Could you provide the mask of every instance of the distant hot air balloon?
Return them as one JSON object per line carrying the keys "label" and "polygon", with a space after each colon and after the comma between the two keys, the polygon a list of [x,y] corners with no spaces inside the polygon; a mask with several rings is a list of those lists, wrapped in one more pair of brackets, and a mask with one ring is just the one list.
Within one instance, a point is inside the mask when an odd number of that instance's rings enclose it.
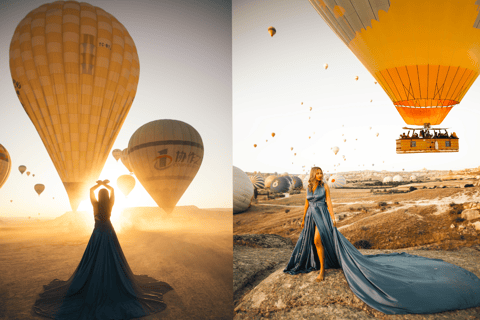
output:
{"label": "distant hot air balloon", "polygon": [[294,153],[294,156],[296,156],[296,153]]}
{"label": "distant hot air balloon", "polygon": [[373,102],[373,100],[370,100],[370,102]]}
{"label": "distant hot air balloon", "polygon": [[271,183],[276,177],[275,175],[272,175],[268,176],[265,180],[265,188],[270,188]]}
{"label": "distant hot air balloon", "polygon": [[28,177],[30,175],[30,171],[28,171],[26,173]]}
{"label": "distant hot air balloon", "polygon": [[334,148],[332,149],[336,156],[337,152],[338,154],[339,148],[340,147],[335,146],[336,147],[332,147]]}
{"label": "distant hot air balloon", "polygon": [[301,105],[303,105],[303,102],[301,102]]}
{"label": "distant hot air balloon", "polygon": [[204,156],[204,148],[201,136],[192,126],[184,122],[176,120],[155,120],[144,125],[137,129],[130,139],[128,146],[128,157],[132,168],[137,178],[156,203],[168,213],[172,212],[176,205],[198,172]]}
{"label": "distant hot air balloon", "polygon": [[112,155],[117,162],[118,162],[118,161],[120,158],[122,154],[122,150],[118,149],[114,149],[112,152]]}
{"label": "distant hot air balloon", "polygon": [[32,174],[32,177],[35,177],[35,174]]}
{"label": "distant hot air balloon", "polygon": [[275,137],[275,133],[270,134],[273,136],[271,137]]}
{"label": "distant hot air balloon", "polygon": [[268,139],[265,141],[268,142]]}
{"label": "distant hot air balloon", "polygon": [[129,175],[122,175],[118,177],[117,181],[117,185],[124,195],[127,197],[130,192],[132,191],[135,186],[135,179],[133,176]]}
{"label": "distant hot air balloon", "polygon": [[[334,1],[309,1],[329,26],[357,57],[372,75],[381,85],[406,123],[410,125],[440,125],[454,105],[459,104],[480,73],[480,51],[475,49],[480,41],[478,7],[478,3],[473,1],[455,2],[454,8],[450,0],[425,1],[409,0],[398,1],[378,0],[371,7],[366,0],[355,0],[342,2]],[[442,19],[441,26],[431,21],[437,21],[439,17],[455,17],[451,19]]]}
{"label": "distant hot air balloon", "polygon": [[134,172],[133,171],[129,160],[128,148],[125,148],[122,152],[121,157],[121,161],[130,173]]}
{"label": "distant hot air balloon", "polygon": [[136,47],[126,28],[113,16],[102,9],[84,2],[66,1],[58,1],[52,3],[44,4],[32,11],[18,24],[10,44],[10,69],[16,94],[40,136],[68,194],[72,209],[76,211],[80,201],[88,197],[88,190],[98,178],[103,168],[113,144],[129,111],[136,93],[139,76],[139,62]]}
{"label": "distant hot air balloon", "polygon": [[357,76],[356,75],[355,80],[358,81],[359,77]]}
{"label": "distant hot air balloon", "polygon": [[373,127],[369,127],[370,131],[372,128]]}
{"label": "distant hot air balloon", "polygon": [[328,64],[324,64],[324,68],[325,70],[328,69]]}
{"label": "distant hot air balloon", "polygon": [[344,139],[344,142],[346,142],[346,139]]}
{"label": "distant hot air balloon", "polygon": [[13,200],[10,200],[10,202],[13,202]]}
{"label": "distant hot air balloon", "polygon": [[37,184],[34,187],[34,189],[37,193],[40,197],[40,194],[44,191],[45,187],[43,184]]}
{"label": "distant hot air balloon", "polygon": [[272,26],[271,25],[268,29],[268,31],[272,38],[276,33],[276,29]]}
{"label": "distant hot air balloon", "polygon": [[330,177],[327,183],[330,188],[341,188],[346,184],[346,180],[344,176],[338,175],[334,175]]}
{"label": "distant hot air balloon", "polygon": [[257,144],[254,144],[255,149],[257,146]]}
{"label": "distant hot air balloon", "polygon": [[285,193],[289,190],[291,183],[287,177],[288,176],[282,176],[274,179],[270,185],[270,189],[272,192],[279,193]]}
{"label": "distant hot air balloon", "polygon": [[312,111],[312,107],[310,107],[310,111]]}
{"label": "distant hot air balloon", "polygon": [[26,170],[26,166],[22,165],[20,166],[18,167],[20,168],[18,168],[21,174],[23,174]]}
{"label": "distant hot air balloon", "polygon": [[376,80],[374,83],[375,84],[377,84]]}
{"label": "distant hot air balloon", "polygon": [[9,176],[11,169],[11,160],[10,156],[8,152],[3,145],[0,144],[0,188],[4,185]]}
{"label": "distant hot air balloon", "polygon": [[234,214],[243,212],[247,210],[250,206],[252,199],[254,195],[254,188],[252,183],[246,174],[240,169],[234,166],[233,167],[233,212]]}
{"label": "distant hot air balloon", "polygon": [[291,152],[293,149],[293,147],[291,147]]}

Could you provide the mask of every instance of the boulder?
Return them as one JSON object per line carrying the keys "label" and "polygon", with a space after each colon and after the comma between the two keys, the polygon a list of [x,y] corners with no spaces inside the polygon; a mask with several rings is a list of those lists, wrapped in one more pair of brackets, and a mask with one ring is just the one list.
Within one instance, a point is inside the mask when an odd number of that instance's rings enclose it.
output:
{"label": "boulder", "polygon": [[478,222],[472,223],[472,227],[473,225],[475,229],[480,232],[480,221],[476,221]]}
{"label": "boulder", "polygon": [[[265,318],[290,320],[305,319],[387,319],[386,315],[370,307],[358,298],[350,289],[341,269],[326,269],[325,280],[320,283],[315,281],[319,271],[294,276],[283,273],[284,265],[280,265],[274,272],[243,296],[235,308],[234,320],[259,319]],[[408,253],[434,259],[440,259],[463,268],[480,277],[480,252],[472,248],[463,248],[457,251],[442,251],[408,250]],[[455,310],[434,314],[401,315],[387,316],[396,319],[447,319],[468,319],[477,315],[476,308],[471,309]],[[405,252],[405,250],[362,250],[362,254],[373,254],[397,252]]]}
{"label": "boulder", "polygon": [[463,210],[461,214],[461,218],[468,220],[472,220],[475,219],[480,218],[480,211],[476,209],[465,209],[467,210]]}

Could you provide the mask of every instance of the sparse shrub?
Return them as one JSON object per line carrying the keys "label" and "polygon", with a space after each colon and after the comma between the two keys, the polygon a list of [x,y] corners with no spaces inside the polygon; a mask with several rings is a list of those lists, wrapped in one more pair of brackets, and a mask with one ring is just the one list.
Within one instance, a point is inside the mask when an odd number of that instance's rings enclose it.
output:
{"label": "sparse shrub", "polygon": [[472,184],[465,184],[464,186],[465,188],[470,187],[474,187],[474,185]]}
{"label": "sparse shrub", "polygon": [[465,240],[465,239],[464,235],[461,235],[460,238],[460,240]]}
{"label": "sparse shrub", "polygon": [[424,230],[419,230],[418,233],[418,235],[421,235],[425,234]]}
{"label": "sparse shrub", "polygon": [[398,205],[399,203],[400,202],[395,202],[393,203]]}
{"label": "sparse shrub", "polygon": [[428,187],[424,186],[423,185],[423,189],[426,189]]}
{"label": "sparse shrub", "polygon": [[351,211],[354,211],[356,209],[353,207],[349,207],[350,212]]}
{"label": "sparse shrub", "polygon": [[463,210],[463,205],[459,204],[451,203],[450,206],[451,208],[449,213],[452,214],[461,214]]}
{"label": "sparse shrub", "polygon": [[409,191],[413,191],[417,190],[417,188],[413,186],[410,186]]}
{"label": "sparse shrub", "polygon": [[361,229],[361,230],[366,231],[370,228],[366,226],[362,226]]}
{"label": "sparse shrub", "polygon": [[[446,186],[441,187],[444,188],[446,188]],[[472,184],[472,186],[473,186],[473,185]]]}
{"label": "sparse shrub", "polygon": [[383,202],[379,202],[378,205],[378,206],[383,207],[387,206],[387,203],[382,201]]}
{"label": "sparse shrub", "polygon": [[363,240],[363,239],[355,242],[354,245],[357,249],[369,249],[373,246],[372,245],[368,240]]}
{"label": "sparse shrub", "polygon": [[458,217],[453,221],[458,222],[462,222],[466,220],[466,219],[459,217]]}
{"label": "sparse shrub", "polygon": [[453,207],[457,205],[453,202],[448,205],[451,207]]}
{"label": "sparse shrub", "polygon": [[285,213],[289,213],[290,211],[291,210],[287,209],[286,208]]}

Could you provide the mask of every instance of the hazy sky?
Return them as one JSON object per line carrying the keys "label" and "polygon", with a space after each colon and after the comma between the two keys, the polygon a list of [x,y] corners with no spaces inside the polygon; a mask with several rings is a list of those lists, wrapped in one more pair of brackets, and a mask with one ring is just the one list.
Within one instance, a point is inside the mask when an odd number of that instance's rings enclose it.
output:
{"label": "hazy sky", "polygon": [[[450,128],[449,132],[455,131],[460,139],[460,153],[397,154],[395,141],[406,125],[387,95],[367,70],[317,13],[308,0],[267,0],[263,1],[233,0],[233,164],[245,171],[302,173],[304,164],[307,169],[314,164],[332,172],[335,164],[341,163],[336,172],[362,169],[387,170],[450,169],[479,167],[480,123],[480,83],[478,79],[470,88],[460,104],[455,106],[440,126]],[[273,25],[277,31],[275,37],[270,37],[267,28]],[[336,156],[330,149],[336,145],[341,149]],[[323,66],[326,62],[330,66],[326,71]],[[272,132],[276,133],[275,139],[270,136]]]}
{"label": "hazy sky", "polygon": [[[231,207],[232,161],[232,35],[231,1],[208,0],[118,1],[87,1],[109,12],[124,25],[135,42],[140,62],[140,77],[136,95],[129,113],[112,149],[125,149],[131,136],[142,125],[153,120],[164,119],[180,120],[193,126],[201,134],[205,152],[202,164],[195,178],[177,205],[195,205],[202,208]],[[71,210],[67,194],[52,162],[36,130],[21,105],[14,91],[9,68],[9,46],[16,26],[30,11],[49,1],[1,1],[0,6],[0,93],[2,99],[0,106],[0,142],[9,152],[12,159],[12,170],[6,183],[0,190],[0,216],[51,216],[57,216]],[[117,202],[125,206],[157,206],[138,181],[127,200],[117,191]],[[100,178],[110,180],[115,187],[117,176],[129,173],[120,161],[117,163],[111,155],[107,161]],[[47,187],[39,198],[33,188],[36,183],[42,183]],[[18,165],[26,165],[28,171],[34,173],[35,177],[23,175],[18,171]],[[79,210],[92,208],[87,201],[80,205]]]}

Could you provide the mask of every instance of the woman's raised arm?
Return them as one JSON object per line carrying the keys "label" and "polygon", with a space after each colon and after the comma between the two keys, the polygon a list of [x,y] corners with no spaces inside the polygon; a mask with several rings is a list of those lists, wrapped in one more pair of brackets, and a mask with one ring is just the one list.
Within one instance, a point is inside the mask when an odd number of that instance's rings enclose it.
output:
{"label": "woman's raised arm", "polygon": [[110,192],[110,206],[112,206],[113,207],[115,200],[114,188],[106,184],[104,185]]}
{"label": "woman's raised arm", "polygon": [[90,199],[92,204],[93,204],[97,202],[94,192],[97,188],[101,186],[101,185],[98,180],[97,183],[97,185],[93,186],[90,190]]}

